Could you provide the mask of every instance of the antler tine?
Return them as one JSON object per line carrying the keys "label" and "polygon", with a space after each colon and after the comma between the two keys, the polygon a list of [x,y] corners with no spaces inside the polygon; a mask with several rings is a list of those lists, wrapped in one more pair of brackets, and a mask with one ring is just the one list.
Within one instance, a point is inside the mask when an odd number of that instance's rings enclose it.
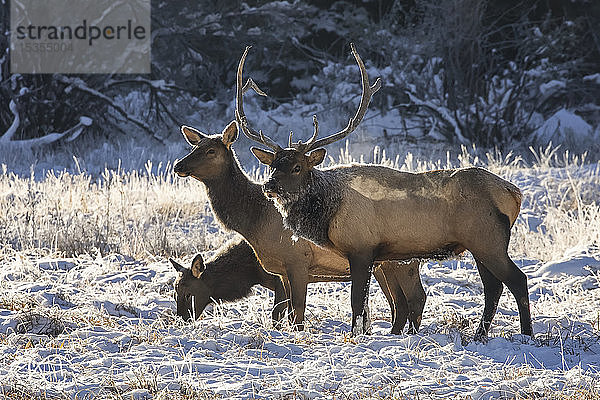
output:
{"label": "antler tine", "polygon": [[252,78],[248,78],[242,89],[242,94],[244,94],[251,88],[258,94],[262,96],[267,97],[267,94],[259,88],[257,84],[254,82]]}
{"label": "antler tine", "polygon": [[242,86],[242,76],[245,60],[251,46],[247,46],[239,62],[236,78],[236,106],[235,115],[237,124],[247,138],[262,144],[276,151],[282,149],[279,145],[263,134],[262,131],[257,131],[249,126],[245,114],[243,106],[243,94],[251,88],[258,94],[262,96],[267,96],[250,77],[247,81],[246,84]]}
{"label": "antler tine", "polygon": [[316,115],[313,115],[313,123],[314,129],[312,137],[310,138],[308,142],[304,143],[303,144],[301,140],[297,141],[299,142],[293,143],[292,138],[292,131],[290,131],[290,134],[288,142],[288,147],[290,148],[294,148],[298,150],[301,150],[312,144],[316,139],[318,135],[318,123]]}
{"label": "antler tine", "polygon": [[368,77],[365,66],[353,43],[351,43],[350,46],[359,68],[361,74],[362,88],[362,94],[359,106],[355,115],[350,119],[346,128],[336,133],[324,138],[317,140],[316,139],[318,132],[318,124],[315,115],[313,118],[314,131],[313,136],[310,141],[306,144],[305,152],[321,147],[322,147],[344,138],[356,129],[365,115],[372,96],[381,88],[381,79],[378,77],[372,87],[369,83]]}
{"label": "antler tine", "polygon": [[307,146],[311,146],[315,141],[318,135],[318,125],[317,116],[315,115],[313,115],[313,126],[314,128],[312,137],[309,140],[306,144]]}

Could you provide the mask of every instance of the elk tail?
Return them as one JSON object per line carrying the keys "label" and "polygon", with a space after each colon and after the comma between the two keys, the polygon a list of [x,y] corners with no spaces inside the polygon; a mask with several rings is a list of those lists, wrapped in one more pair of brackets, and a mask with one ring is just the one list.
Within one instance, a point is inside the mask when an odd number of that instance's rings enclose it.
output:
{"label": "elk tail", "polygon": [[516,220],[520,211],[522,200],[522,193],[519,188],[512,184],[507,181],[506,189],[514,200],[515,203],[511,210],[512,212],[508,215],[510,219],[510,226],[512,226]]}

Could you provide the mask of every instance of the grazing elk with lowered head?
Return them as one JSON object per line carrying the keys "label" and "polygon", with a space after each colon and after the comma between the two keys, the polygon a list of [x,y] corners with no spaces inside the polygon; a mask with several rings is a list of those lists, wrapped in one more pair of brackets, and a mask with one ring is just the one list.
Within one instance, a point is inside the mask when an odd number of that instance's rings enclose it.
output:
{"label": "grazing elk with lowered head", "polygon": [[[224,301],[228,302],[242,299],[250,294],[252,286],[259,284],[275,292],[281,283],[280,277],[269,273],[264,270],[257,259],[253,250],[246,241],[238,239],[221,248],[216,255],[205,263],[200,253],[193,259],[191,268],[186,268],[172,259],[169,260],[180,275],[175,283],[175,296],[177,307],[177,314],[187,321],[192,317],[197,318],[201,315],[206,306],[216,301]],[[273,315],[274,323],[281,318],[277,311],[277,299]]]}
{"label": "grazing elk with lowered head", "polygon": [[[218,135],[206,135],[193,128],[182,126],[182,133],[194,149],[174,165],[174,171],[181,177],[190,176],[204,183],[213,212],[224,228],[240,233],[251,245],[265,270],[271,273],[282,276],[293,312],[293,322],[299,329],[303,328],[307,286],[310,282],[335,281],[350,281],[350,268],[346,258],[332,251],[324,249],[305,239],[296,240],[292,239],[292,231],[284,227],[282,218],[274,205],[263,196],[260,184],[253,182],[242,170],[231,146],[238,137],[238,125],[233,121]],[[401,333],[408,317],[410,332],[415,332],[420,323],[426,297],[418,271],[418,261],[405,265],[395,262],[378,263],[374,273],[392,309],[392,333]],[[245,91],[251,87],[261,93],[251,80],[243,87],[241,74],[246,53],[245,52],[238,67],[236,96],[239,104]]]}
{"label": "grazing elk with lowered head", "polygon": [[254,155],[271,169],[270,177],[263,187],[264,194],[275,202],[283,217],[285,225],[297,235],[346,257],[349,262],[352,281],[351,298],[353,316],[352,327],[354,335],[366,332],[369,325],[367,304],[371,265],[378,260],[405,260],[417,258],[442,258],[469,250],[475,259],[483,283],[485,300],[484,312],[476,334],[479,339],[486,337],[505,283],[517,301],[522,334],[532,335],[532,329],[526,276],[509,257],[507,252],[511,228],[520,211],[521,193],[517,187],[486,170],[477,168],[410,173],[373,165],[348,165],[319,170],[314,168],[324,160],[326,152],[322,147],[345,137],[357,128],[367,110],[371,97],[380,87],[379,79],[371,87],[363,62],[352,44],[352,51],[360,70],[362,81],[362,95],[358,109],[344,130],[318,140],[318,120],[313,116],[314,133],[309,141],[293,143],[290,135],[288,148],[283,149],[267,136],[250,127],[239,101],[236,113],[238,124],[247,137],[271,148],[274,152],[253,148]]}

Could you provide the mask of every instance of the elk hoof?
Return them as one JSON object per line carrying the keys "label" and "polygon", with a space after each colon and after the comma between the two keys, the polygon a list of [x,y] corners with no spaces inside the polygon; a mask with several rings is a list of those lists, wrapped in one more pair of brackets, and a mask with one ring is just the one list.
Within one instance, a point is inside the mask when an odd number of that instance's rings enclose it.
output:
{"label": "elk hoof", "polygon": [[358,316],[355,321],[352,328],[352,336],[357,337],[355,336],[366,335],[372,334],[371,333],[370,318],[365,318],[362,316]]}
{"label": "elk hoof", "polygon": [[479,330],[475,333],[474,337],[474,341],[483,343],[483,344],[487,343],[489,339],[488,338],[487,333],[480,330]]}
{"label": "elk hoof", "polygon": [[402,334],[402,332],[403,328],[395,327],[393,327],[390,332],[390,334],[394,335],[398,335]]}

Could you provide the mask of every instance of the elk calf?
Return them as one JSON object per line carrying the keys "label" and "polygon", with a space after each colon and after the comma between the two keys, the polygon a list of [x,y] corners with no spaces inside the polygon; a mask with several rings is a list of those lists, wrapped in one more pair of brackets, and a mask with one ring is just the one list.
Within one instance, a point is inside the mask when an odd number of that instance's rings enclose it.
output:
{"label": "elk calf", "polygon": [[511,228],[520,211],[521,193],[517,187],[486,170],[478,168],[410,173],[373,165],[357,165],[341,166],[320,170],[314,168],[324,160],[326,152],[321,147],[342,139],[355,130],[366,113],[371,97],[380,87],[379,79],[371,87],[363,62],[352,44],[353,54],[360,69],[363,91],[358,110],[345,129],[318,140],[318,120],[313,116],[314,136],[307,142],[292,143],[291,133],[287,149],[283,149],[267,136],[251,128],[243,112],[243,104],[238,100],[236,114],[238,124],[247,137],[269,147],[274,151],[252,148],[254,155],[272,170],[269,179],[263,186],[264,194],[274,201],[283,217],[285,225],[297,235],[345,257],[349,260],[352,282],[351,299],[353,316],[352,334],[366,333],[369,327],[367,302],[372,263],[381,260],[407,260],[417,258],[442,258],[469,250],[475,259],[484,286],[485,304],[482,319],[476,334],[477,338],[486,337],[505,283],[516,299],[523,334],[532,335],[532,329],[526,277],[507,255]]}
{"label": "elk calf", "polygon": [[[276,292],[282,283],[279,276],[267,273],[259,263],[251,247],[244,240],[237,240],[221,248],[215,256],[205,264],[200,253],[193,259],[191,269],[186,268],[172,259],[169,260],[180,275],[175,283],[175,295],[177,307],[177,314],[187,321],[192,317],[199,318],[206,306],[214,301],[224,301],[229,302],[244,298],[250,294],[252,286],[259,284]],[[272,316],[274,321],[280,321],[282,310],[276,306],[285,301],[285,291],[281,295],[276,295],[274,311]]]}

